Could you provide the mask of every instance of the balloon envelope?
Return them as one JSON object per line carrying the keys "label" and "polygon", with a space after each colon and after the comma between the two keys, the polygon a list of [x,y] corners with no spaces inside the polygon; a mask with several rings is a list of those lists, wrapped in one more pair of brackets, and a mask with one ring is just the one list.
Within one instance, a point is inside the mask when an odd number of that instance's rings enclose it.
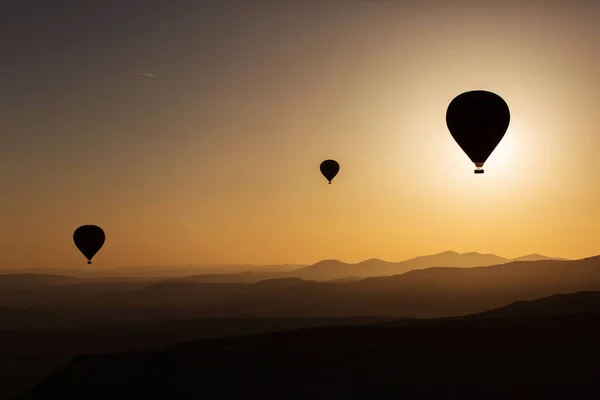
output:
{"label": "balloon envelope", "polygon": [[338,173],[340,168],[338,163],[334,160],[326,160],[321,163],[320,168],[321,173],[322,173],[329,182],[330,185],[333,179],[337,174]]}
{"label": "balloon envelope", "polygon": [[448,107],[446,115],[446,123],[451,134],[461,148],[477,167],[476,173],[483,173],[482,166],[505,135],[510,122],[510,113],[508,105],[499,95],[488,91],[477,90],[463,93],[454,98]]}
{"label": "balloon envelope", "polygon": [[84,225],[76,229],[73,235],[73,239],[76,246],[79,250],[86,258],[90,265],[92,259],[95,255],[102,247],[105,241],[105,233],[100,227],[93,225]]}

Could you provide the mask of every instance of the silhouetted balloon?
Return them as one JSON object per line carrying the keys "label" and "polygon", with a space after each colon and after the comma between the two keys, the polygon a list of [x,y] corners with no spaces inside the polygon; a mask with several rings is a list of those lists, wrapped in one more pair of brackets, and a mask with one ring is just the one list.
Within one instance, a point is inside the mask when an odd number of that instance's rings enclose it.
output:
{"label": "silhouetted balloon", "polygon": [[338,173],[340,168],[338,163],[334,160],[324,160],[320,165],[320,170],[321,172],[329,182],[330,185],[333,179],[337,174]]}
{"label": "silhouetted balloon", "polygon": [[458,144],[476,166],[475,173],[483,173],[483,165],[504,136],[510,123],[510,113],[508,105],[501,97],[494,93],[487,91],[478,90],[462,93],[452,100],[447,109],[446,118],[447,126],[451,134]]}
{"label": "silhouetted balloon", "polygon": [[80,251],[86,258],[88,260],[88,264],[92,264],[91,260],[102,247],[105,241],[105,233],[100,227],[93,225],[84,225],[76,229],[73,235],[73,239],[75,244]]}

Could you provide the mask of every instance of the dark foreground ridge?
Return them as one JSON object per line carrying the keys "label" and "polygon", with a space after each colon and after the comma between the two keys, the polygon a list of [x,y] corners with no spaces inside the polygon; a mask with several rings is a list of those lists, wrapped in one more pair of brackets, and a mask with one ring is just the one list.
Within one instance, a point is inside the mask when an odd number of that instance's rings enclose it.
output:
{"label": "dark foreground ridge", "polygon": [[[600,368],[597,362],[600,352],[597,342],[600,332],[600,309],[591,307],[588,314],[526,315],[516,311],[512,316],[495,315],[415,321],[399,324],[322,328],[186,343],[155,352],[139,352],[77,358],[60,373],[49,378],[26,394],[16,398],[20,400],[80,398],[91,399],[119,398],[174,399],[224,398],[291,399],[327,398],[334,399],[415,398],[474,398],[497,399],[562,398],[598,398],[600,394]],[[586,302],[599,295],[575,293],[571,303]],[[542,299],[541,314],[550,314],[555,300]],[[530,305],[523,313],[537,309]],[[569,309],[577,312],[579,305]]]}
{"label": "dark foreground ridge", "polygon": [[106,326],[75,328],[56,328],[24,330],[0,330],[0,399],[5,399],[24,392],[50,375],[59,371],[76,356],[88,354],[105,354],[136,351],[152,351],[179,343],[224,337],[229,337],[306,328],[331,326],[364,325],[393,320],[392,318],[355,318],[286,319],[232,318],[204,319],[185,321],[167,321],[156,323],[121,326]]}

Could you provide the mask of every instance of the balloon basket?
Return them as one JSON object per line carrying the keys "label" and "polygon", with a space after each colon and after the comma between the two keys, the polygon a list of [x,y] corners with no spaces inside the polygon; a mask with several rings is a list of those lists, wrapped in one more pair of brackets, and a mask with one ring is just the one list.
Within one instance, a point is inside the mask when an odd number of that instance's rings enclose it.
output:
{"label": "balloon basket", "polygon": [[87,261],[87,264],[92,264],[92,262],[91,261]]}
{"label": "balloon basket", "polygon": [[475,169],[474,172],[476,174],[483,174],[484,172],[484,170],[482,169]]}

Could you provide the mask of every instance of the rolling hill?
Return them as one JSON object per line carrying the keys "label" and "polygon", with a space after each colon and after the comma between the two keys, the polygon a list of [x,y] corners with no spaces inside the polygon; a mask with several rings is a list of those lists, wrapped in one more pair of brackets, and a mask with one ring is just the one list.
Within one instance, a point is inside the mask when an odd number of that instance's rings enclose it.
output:
{"label": "rolling hill", "polygon": [[[62,285],[42,285],[24,290],[7,287],[0,289],[0,307],[9,307],[14,315],[27,309],[18,326],[11,326],[11,319],[0,316],[0,326],[6,329],[44,327],[54,321],[53,325],[74,326],[156,322],[167,319],[188,319],[226,317],[303,318],[363,316],[385,316],[431,318],[471,314],[507,305],[515,301],[530,300],[555,294],[600,290],[600,256],[572,261],[520,261],[485,267],[458,268],[452,267],[437,267],[410,271],[400,275],[322,282],[291,278],[272,279],[253,283],[208,283],[182,279],[162,281],[130,281],[84,282]],[[35,318],[31,311],[44,314],[48,318]]]}
{"label": "rolling hill", "polygon": [[324,260],[308,266],[291,264],[279,265],[202,265],[164,267],[156,266],[123,267],[104,269],[48,268],[0,269],[0,276],[21,274],[30,276],[37,275],[60,275],[80,278],[101,280],[103,279],[120,280],[146,279],[163,280],[179,278],[208,283],[254,283],[261,280],[294,277],[310,280],[327,281],[350,278],[397,275],[416,269],[435,267],[470,267],[495,265],[517,261],[565,260],[533,254],[513,259],[509,259],[491,254],[482,254],[474,252],[460,254],[453,251],[447,251],[442,253],[417,257],[399,262],[388,262],[375,258],[357,263],[347,263],[337,260]]}
{"label": "rolling hill", "polygon": [[600,256],[574,261],[554,261],[514,262],[486,267],[460,268],[443,267],[415,270],[396,276],[371,278],[345,283],[305,282],[276,291],[263,291],[251,294],[240,292],[224,299],[214,306],[219,314],[234,316],[304,316],[394,315],[404,317],[431,318],[470,314],[500,307],[519,300],[530,300],[555,294],[594,290],[600,290]]}
{"label": "rolling hill", "polygon": [[582,292],[563,294],[559,294],[531,301],[518,301],[501,308],[487,311],[479,314],[482,317],[514,317],[536,315],[554,315],[577,314],[600,314],[600,291],[586,291]]}
{"label": "rolling hill", "polygon": [[329,280],[346,278],[352,276],[360,277],[387,276],[401,274],[414,269],[419,269],[431,267],[466,267],[485,266],[505,263],[510,260],[490,254],[468,253],[462,254],[451,251],[441,253],[432,255],[422,256],[399,262],[389,262],[376,259],[372,259],[354,264],[345,263],[338,260],[327,260],[321,261],[310,266],[289,272],[288,275],[292,275],[304,279],[324,281]]}
{"label": "rolling hill", "polygon": [[145,324],[128,324],[121,326],[93,326],[67,329],[61,328],[5,330],[0,331],[0,399],[16,395],[28,389],[46,377],[58,371],[73,358],[81,354],[100,353],[111,353],[127,351],[153,350],[181,342],[213,338],[234,336],[311,327],[369,324],[390,319],[382,318],[357,318],[342,319],[209,319],[182,321],[169,321]]}
{"label": "rolling hill", "polygon": [[[561,303],[580,304],[568,311],[550,298],[529,302],[529,309],[547,311],[553,308],[563,315],[536,315],[495,318],[477,316],[408,322],[403,324],[372,324],[361,326],[320,328],[184,343],[153,352],[138,352],[78,357],[59,373],[49,378],[14,400],[33,400],[49,398],[75,398],[98,399],[109,397],[159,399],[169,398],[192,399],[217,393],[222,397],[309,399],[318,397],[372,399],[411,398],[484,398],[488,399],[563,398],[595,398],[600,396],[600,369],[597,365],[600,349],[596,344],[600,329],[600,302],[589,308],[589,298],[599,294],[576,294],[562,296]],[[594,313],[581,314],[583,308]]]}

